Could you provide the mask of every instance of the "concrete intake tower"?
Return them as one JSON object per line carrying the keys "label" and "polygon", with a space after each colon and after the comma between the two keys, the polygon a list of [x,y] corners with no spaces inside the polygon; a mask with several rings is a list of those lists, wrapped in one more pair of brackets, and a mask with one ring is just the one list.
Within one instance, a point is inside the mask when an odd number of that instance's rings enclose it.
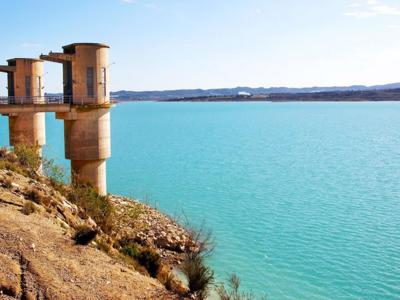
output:
{"label": "concrete intake tower", "polygon": [[[111,105],[108,79],[109,75],[108,52],[109,46],[96,43],[75,43],[63,47],[63,53],[51,52],[47,55],[41,55],[40,59],[16,59],[8,60],[8,65],[0,67],[0,71],[8,73],[8,97],[0,97],[0,113],[9,116],[10,145],[24,144],[35,145],[41,148],[45,143],[45,112],[55,112],[57,119],[64,120],[64,131],[65,157],[71,161],[71,175],[73,182],[89,183],[102,195],[107,194],[106,177],[106,159],[111,156],[110,127],[110,111]],[[43,89],[43,61],[49,61],[62,64],[63,70],[63,96],[44,96]]]}
{"label": "concrete intake tower", "polygon": [[[21,58],[8,59],[8,65],[0,65],[0,71],[7,73],[8,87],[8,98],[10,104],[23,104],[44,103],[43,92],[43,61],[37,59]],[[9,118],[9,141],[10,145],[15,146],[19,144],[24,144],[38,147],[39,153],[41,155],[42,146],[45,145],[45,113],[27,110],[18,112],[10,112],[6,114]]]}

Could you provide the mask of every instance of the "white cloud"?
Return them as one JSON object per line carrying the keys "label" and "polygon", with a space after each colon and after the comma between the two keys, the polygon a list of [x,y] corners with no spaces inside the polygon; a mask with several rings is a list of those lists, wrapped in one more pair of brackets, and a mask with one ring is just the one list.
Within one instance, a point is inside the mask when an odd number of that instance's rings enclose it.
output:
{"label": "white cloud", "polygon": [[385,4],[378,0],[366,0],[362,1],[357,1],[350,4],[349,7],[350,10],[344,13],[345,16],[359,18],[365,18],[379,16],[400,16],[400,7]]}

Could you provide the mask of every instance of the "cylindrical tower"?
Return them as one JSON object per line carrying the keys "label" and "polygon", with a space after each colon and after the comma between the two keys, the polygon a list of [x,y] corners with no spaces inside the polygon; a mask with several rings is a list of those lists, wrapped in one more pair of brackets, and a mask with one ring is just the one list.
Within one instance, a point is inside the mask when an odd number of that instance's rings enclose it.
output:
{"label": "cylindrical tower", "polygon": [[[38,59],[18,58],[8,60],[8,66],[13,68],[13,72],[8,72],[8,93],[10,104],[34,104],[43,103],[43,61]],[[15,114],[9,114],[9,129],[10,145],[15,146],[19,144],[38,146],[40,154],[43,145],[45,145],[45,113],[41,112],[37,113],[33,112],[26,112]]]}
{"label": "cylindrical tower", "polygon": [[72,178],[81,182],[87,182],[93,185],[101,195],[107,194],[106,181],[106,159],[111,156],[110,137],[110,96],[108,84],[108,53],[109,47],[103,44],[91,43],[76,43],[63,47],[63,53],[57,53],[51,52],[47,55],[42,55],[41,59],[63,63],[64,97],[72,106],[71,113],[58,113],[57,118],[64,119],[65,157],[71,160],[71,166]]}
{"label": "cylindrical tower", "polygon": [[84,104],[100,104],[109,103],[110,101],[108,85],[108,54],[109,46],[103,44],[89,43],[78,43],[69,45],[63,47],[65,55],[73,55],[73,59],[63,66],[67,69],[64,72],[64,82],[65,90],[70,91],[67,96],[72,96],[73,104],[81,105]]}

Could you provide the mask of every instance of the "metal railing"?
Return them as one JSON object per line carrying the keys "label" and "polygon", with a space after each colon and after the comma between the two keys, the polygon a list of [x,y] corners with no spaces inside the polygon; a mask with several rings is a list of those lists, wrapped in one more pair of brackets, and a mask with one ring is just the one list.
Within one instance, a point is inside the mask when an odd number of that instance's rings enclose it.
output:
{"label": "metal railing", "polygon": [[[45,96],[23,97],[15,96],[0,96],[0,105],[29,105],[36,104],[34,105],[63,104],[88,105],[98,105],[109,104],[105,102],[101,103],[97,102],[95,97],[81,96],[68,96],[60,95],[52,96],[47,95]],[[116,103],[115,99],[110,99],[110,103]]]}
{"label": "metal railing", "polygon": [[70,99],[66,98],[66,102],[64,102],[64,96],[36,96],[32,97],[10,96],[0,96],[0,105],[20,105],[35,104],[39,105],[48,104],[62,104],[69,103]]}

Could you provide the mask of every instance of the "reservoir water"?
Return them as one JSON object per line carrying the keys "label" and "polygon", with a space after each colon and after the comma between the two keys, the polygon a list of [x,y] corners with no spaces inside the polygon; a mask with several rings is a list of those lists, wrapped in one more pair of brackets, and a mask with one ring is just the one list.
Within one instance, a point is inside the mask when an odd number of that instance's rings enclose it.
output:
{"label": "reservoir water", "polygon": [[[212,230],[217,243],[216,251],[210,262],[219,280],[223,280],[230,272],[237,272],[245,289],[272,299],[400,299],[400,103],[134,103],[120,104],[112,110],[112,157],[108,162],[108,192],[140,198],[171,215],[184,215],[195,224],[205,223]],[[57,158],[64,164],[63,139],[63,123],[55,119],[53,114],[48,114],[46,155]],[[7,120],[3,116],[0,127],[3,144],[7,141]]]}

